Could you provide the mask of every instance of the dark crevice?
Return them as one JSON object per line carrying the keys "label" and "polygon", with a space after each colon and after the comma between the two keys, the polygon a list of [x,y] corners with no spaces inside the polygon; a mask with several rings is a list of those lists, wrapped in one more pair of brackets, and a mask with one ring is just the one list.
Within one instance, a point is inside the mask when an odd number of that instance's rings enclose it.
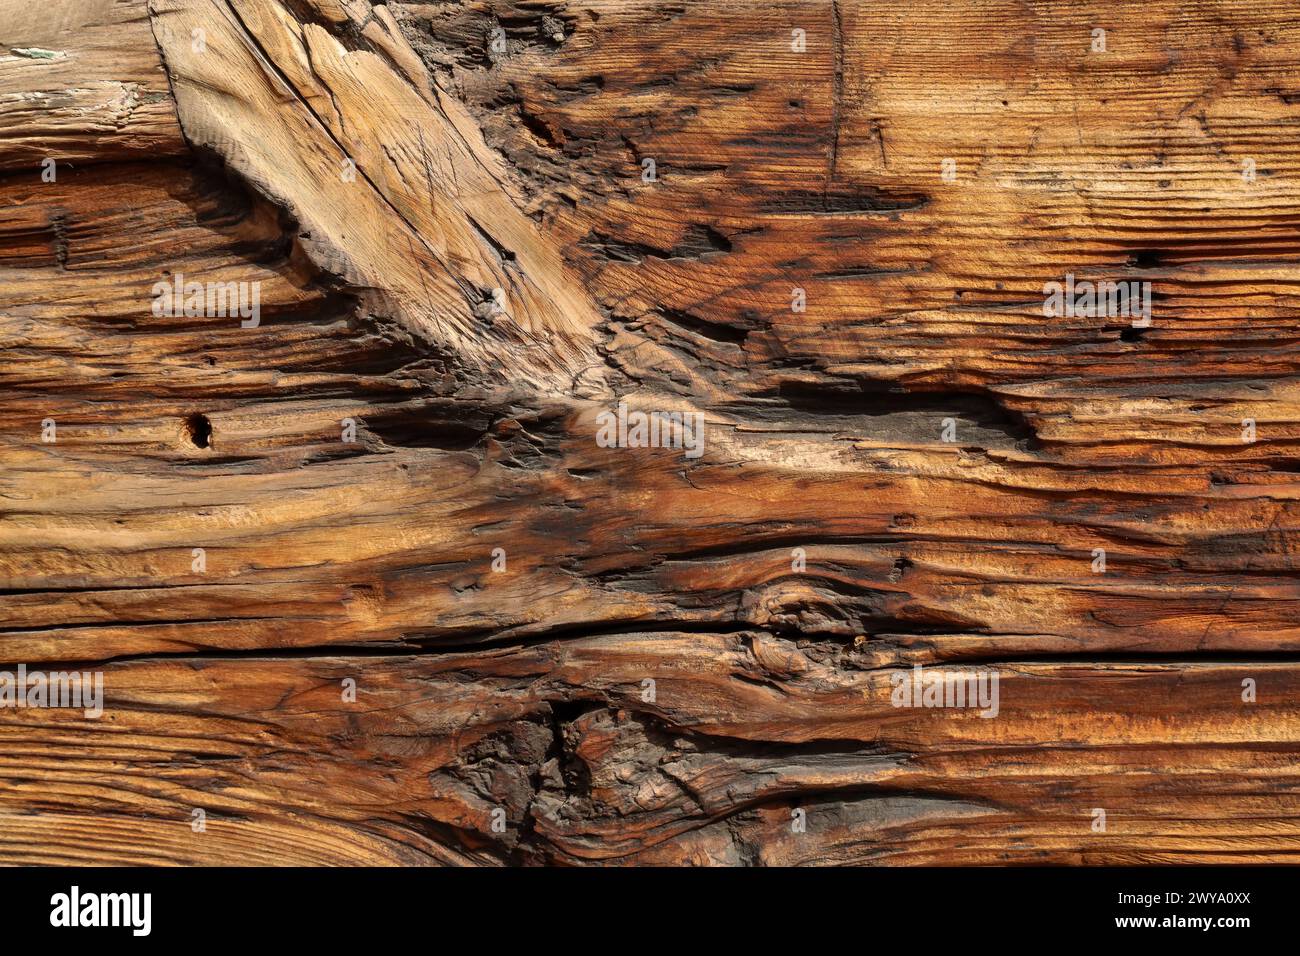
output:
{"label": "dark crevice", "polygon": [[210,420],[203,414],[196,413],[188,416],[183,423],[183,431],[186,438],[194,447],[206,449],[211,447],[212,427]]}
{"label": "dark crevice", "polygon": [[1163,266],[1166,253],[1160,250],[1147,249],[1135,251],[1129,254],[1127,261],[1128,267],[1140,269],[1153,269]]}
{"label": "dark crevice", "polygon": [[935,443],[940,442],[946,418],[955,422],[955,443],[964,448],[1008,448],[1029,451],[1041,448],[1034,429],[1025,415],[1001,405],[993,396],[982,392],[950,391],[909,392],[891,382],[864,381],[827,383],[783,382],[772,397],[730,404],[725,408],[739,419],[801,431],[819,431],[851,434],[875,440]]}
{"label": "dark crevice", "polygon": [[768,628],[743,622],[725,621],[646,620],[629,622],[583,622],[555,625],[537,624],[451,636],[410,634],[403,637],[406,642],[436,652],[470,649],[480,651],[503,647],[530,647],[548,643],[611,635],[694,633],[711,634],[743,634],[757,631],[772,633]]}
{"label": "dark crevice", "polygon": [[909,533],[902,529],[895,533],[885,532],[873,535],[847,534],[839,536],[813,533],[801,534],[794,532],[779,534],[764,534],[765,528],[750,526],[750,537],[721,544],[670,552],[661,552],[648,556],[643,566],[616,569],[594,573],[590,578],[604,584],[614,584],[645,573],[653,568],[665,563],[702,561],[760,555],[770,551],[827,546],[875,546],[897,544],[907,539]]}
{"label": "dark crevice", "polygon": [[761,214],[830,215],[847,215],[869,213],[886,213],[921,209],[931,201],[928,195],[912,192],[890,192],[871,186],[856,186],[850,190],[841,186],[824,193],[809,190],[789,189],[775,195],[757,198],[756,207]]}
{"label": "dark crevice", "polygon": [[[403,637],[403,643],[346,644],[253,649],[197,647],[181,651],[128,654],[97,658],[24,658],[22,662],[30,671],[72,670],[162,662],[315,660],[325,665],[339,664],[351,659],[398,659],[440,655],[475,655],[506,647],[524,649],[553,642],[605,636],[688,634],[744,635],[763,634],[789,639],[789,635],[765,626],[741,623],[668,621],[627,624],[595,624],[537,630],[531,635],[498,631],[486,632],[479,640],[414,635]],[[938,660],[958,666],[1003,664],[1007,667],[1070,663],[1105,666],[1132,664],[1158,666],[1201,665],[1205,667],[1247,666],[1259,663],[1300,664],[1300,650],[1231,648],[1205,652],[1147,652],[1132,648],[1099,649],[1055,652],[1048,649],[1028,655],[1021,649],[1002,657],[995,654],[953,654]],[[910,622],[898,630],[883,629],[870,635],[873,641],[886,642],[895,635],[910,638],[967,633],[959,629],[920,634]],[[880,673],[913,666],[909,661],[869,668]],[[1027,636],[994,631],[977,632],[989,638]],[[0,670],[16,671],[20,661],[0,661]],[[205,624],[213,622],[198,619],[184,622],[142,622],[150,624],[170,623]],[[273,618],[231,618],[224,621],[267,621]]]}
{"label": "dark crevice", "polygon": [[662,308],[656,311],[660,317],[668,322],[719,344],[742,346],[753,328],[736,326],[709,320],[686,311],[668,308]]}
{"label": "dark crevice", "polygon": [[0,636],[29,633],[38,633],[52,631],[81,631],[120,628],[146,628],[202,625],[233,624],[272,620],[266,617],[229,617],[225,618],[164,619],[148,620],[129,619],[75,623],[57,623],[16,627],[8,626],[0,627]]}
{"label": "dark crevice", "polygon": [[483,243],[502,266],[516,261],[516,254],[505,246],[472,217],[466,214],[467,219]]}
{"label": "dark crevice", "polygon": [[493,425],[493,413],[490,409],[448,401],[436,401],[412,405],[395,406],[369,411],[357,418],[359,437],[363,430],[389,446],[415,448],[434,448],[446,451],[464,451],[476,447]]}
{"label": "dark crevice", "polygon": [[696,224],[687,229],[679,241],[670,248],[666,249],[643,243],[616,239],[595,230],[591,231],[577,244],[593,253],[598,259],[638,264],[647,258],[666,259],[699,259],[709,255],[725,253],[732,251],[732,242],[711,226]]}
{"label": "dark crevice", "polygon": [[[1009,652],[1003,655],[981,653],[968,655],[957,653],[937,659],[933,666],[948,664],[954,666],[1002,666],[1011,671],[1020,666],[1077,664],[1105,670],[1122,665],[1148,665],[1158,667],[1188,665],[1202,665],[1207,668],[1216,667],[1246,666],[1261,663],[1300,664],[1300,651],[1241,648],[1218,650],[1213,654],[1198,652],[1143,651],[1139,648],[1095,648],[1087,651],[1054,651],[1046,648],[1027,657],[1023,651]],[[894,670],[913,667],[911,661],[879,667],[875,670]],[[881,632],[875,637],[887,640],[893,632]],[[991,637],[1023,636],[991,633]],[[1066,674],[1056,674],[1054,679],[1067,680]],[[1115,672],[1117,679],[1126,677],[1120,672]],[[1034,679],[1046,679],[1035,674]],[[1187,673],[1181,670],[1173,673]]]}
{"label": "dark crevice", "polygon": [[564,137],[556,132],[544,119],[526,109],[521,103],[518,108],[518,112],[522,125],[546,145],[555,149],[561,148],[564,143]]}

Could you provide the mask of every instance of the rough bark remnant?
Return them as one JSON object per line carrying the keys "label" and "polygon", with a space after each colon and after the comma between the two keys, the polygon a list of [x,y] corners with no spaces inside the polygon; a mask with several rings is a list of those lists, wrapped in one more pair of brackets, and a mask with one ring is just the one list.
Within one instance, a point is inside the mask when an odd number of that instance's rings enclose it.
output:
{"label": "rough bark remnant", "polygon": [[[500,0],[391,4],[341,0],[0,0],[0,670],[103,672],[104,714],[70,708],[0,707],[0,863],[750,864],[1297,861],[1300,857],[1300,617],[1292,552],[1300,534],[1300,27],[1286,2],[1156,0],[1133,7],[983,0],[874,4],[859,0]],[[1112,315],[1043,316],[1045,282],[1150,282],[1150,326]],[[702,454],[671,447],[601,447],[597,429],[616,407],[704,416]],[[895,706],[901,676],[923,672],[999,679],[997,709]],[[259,315],[158,310],[158,285],[257,289]]]}

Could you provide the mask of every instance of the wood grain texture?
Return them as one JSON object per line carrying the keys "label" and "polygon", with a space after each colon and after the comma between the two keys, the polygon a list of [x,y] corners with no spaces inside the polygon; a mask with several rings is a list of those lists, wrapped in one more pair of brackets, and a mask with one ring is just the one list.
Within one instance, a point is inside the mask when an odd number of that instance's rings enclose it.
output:
{"label": "wood grain texture", "polygon": [[[102,670],[106,710],[0,708],[0,862],[283,864],[904,864],[1296,862],[1300,859],[1300,616],[1293,553],[1300,527],[1300,26],[1285,2],[1154,2],[1128,6],[973,0],[886,5],[857,0],[506,0],[373,4],[363,0],[0,0],[0,669]],[[1152,283],[1151,327],[1113,316],[1044,317],[1044,283],[1066,276]],[[914,666],[1000,677],[999,712],[894,707],[895,678]],[[617,407],[704,415],[704,451],[599,446],[599,415]],[[195,281],[259,283],[260,325],[225,316],[154,314],[151,289],[178,274]]]}

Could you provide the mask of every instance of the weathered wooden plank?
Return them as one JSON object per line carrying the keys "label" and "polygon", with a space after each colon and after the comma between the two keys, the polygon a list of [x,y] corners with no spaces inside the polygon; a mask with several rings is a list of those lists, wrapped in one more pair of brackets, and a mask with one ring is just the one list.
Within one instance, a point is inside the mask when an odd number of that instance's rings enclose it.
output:
{"label": "weathered wooden plank", "polygon": [[[104,711],[0,707],[0,860],[28,863],[700,864],[1294,862],[1300,843],[1296,793],[1300,627],[1294,560],[1300,411],[1296,116],[1300,36],[1284,3],[1146,4],[1134,9],[973,1],[888,8],[857,2],[518,0],[372,5],[364,0],[52,1],[46,14],[7,15],[0,74],[0,647],[5,669],[102,671]],[[1149,326],[1122,314],[1046,316],[1044,283],[1076,279],[1152,283]],[[601,447],[601,415],[627,409],[702,416],[701,447]],[[970,707],[895,706],[912,666],[999,683],[996,717]],[[256,287],[259,314],[158,314],[155,288],[178,280]]]}

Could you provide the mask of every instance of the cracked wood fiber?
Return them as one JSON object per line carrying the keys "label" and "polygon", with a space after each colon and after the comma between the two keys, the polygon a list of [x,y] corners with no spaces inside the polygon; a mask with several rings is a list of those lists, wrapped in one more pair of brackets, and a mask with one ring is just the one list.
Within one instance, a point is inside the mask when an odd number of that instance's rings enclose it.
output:
{"label": "cracked wood fiber", "polygon": [[[1293,562],[1300,483],[1300,25],[1286,2],[1149,2],[1138,5],[846,0],[505,0],[373,4],[358,0],[0,0],[0,641],[5,668],[103,671],[105,710],[0,708],[0,863],[512,864],[947,864],[1291,861],[1300,857],[1300,620]],[[1152,283],[1153,319],[1043,316],[1043,284],[1067,276]],[[913,666],[1000,676],[1000,712],[892,706],[892,678]],[[618,406],[704,414],[705,449],[599,447],[597,415]],[[152,286],[177,275],[200,282],[259,282],[261,321],[152,313]]]}

